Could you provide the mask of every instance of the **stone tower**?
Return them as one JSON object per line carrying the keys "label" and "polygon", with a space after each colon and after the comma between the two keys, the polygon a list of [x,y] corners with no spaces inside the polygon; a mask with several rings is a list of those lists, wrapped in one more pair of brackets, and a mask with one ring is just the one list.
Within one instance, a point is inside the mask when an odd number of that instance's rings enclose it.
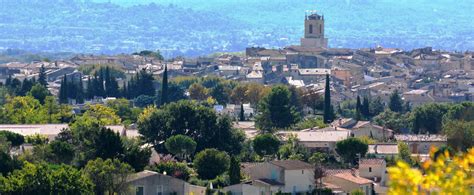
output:
{"label": "stone tower", "polygon": [[324,16],[321,16],[315,13],[308,16],[305,16],[305,29],[304,38],[301,38],[301,47],[318,48],[327,48],[328,44],[328,40],[324,36]]}

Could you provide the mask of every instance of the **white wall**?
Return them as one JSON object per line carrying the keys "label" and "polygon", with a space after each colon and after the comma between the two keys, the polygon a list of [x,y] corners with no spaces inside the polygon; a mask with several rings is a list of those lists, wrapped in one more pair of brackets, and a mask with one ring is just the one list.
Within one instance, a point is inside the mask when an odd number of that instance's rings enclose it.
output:
{"label": "white wall", "polygon": [[302,170],[285,170],[285,192],[290,192],[290,193],[294,191],[297,192],[306,192],[310,190],[314,189],[315,182],[314,181],[314,173],[312,169],[306,169]]}

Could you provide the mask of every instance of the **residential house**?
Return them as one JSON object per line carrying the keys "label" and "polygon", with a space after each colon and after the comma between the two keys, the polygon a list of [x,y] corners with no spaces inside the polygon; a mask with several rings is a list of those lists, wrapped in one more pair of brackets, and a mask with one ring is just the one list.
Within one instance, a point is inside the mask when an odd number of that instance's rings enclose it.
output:
{"label": "residential house", "polygon": [[356,170],[347,169],[345,170],[326,170],[325,172],[326,176],[322,178],[323,185],[327,187],[332,187],[331,189],[335,190],[334,192],[338,194],[348,194],[357,190],[361,190],[364,194],[368,195],[372,195],[373,187],[373,181],[359,176]]}
{"label": "residential house", "polygon": [[[69,124],[16,124],[12,125],[8,124],[0,124],[0,130],[8,131],[19,134],[25,136],[33,135],[37,134],[42,135],[47,137],[50,141],[55,139],[58,134],[64,129],[69,129]],[[123,136],[134,137],[140,136],[136,130],[127,130],[124,126],[120,125],[105,126],[108,128],[117,133]]]}
{"label": "residential house", "polygon": [[151,171],[146,170],[132,175],[127,181],[127,185],[129,185],[132,192],[129,194],[141,195],[180,194],[206,195],[206,188],[204,187],[192,185],[182,180],[166,175]]}
{"label": "residential house", "polygon": [[252,185],[256,186],[261,189],[260,194],[266,194],[270,195],[278,192],[289,193],[302,193],[309,192],[313,190],[315,186],[314,177],[314,169],[313,165],[297,160],[283,160],[279,161],[273,161],[261,163],[254,166],[250,168],[249,173],[250,178],[252,181]]}
{"label": "residential house", "polygon": [[387,178],[388,180],[387,174],[386,161],[383,159],[376,158],[373,158],[369,159],[360,159],[359,162],[359,176],[373,181],[374,183],[374,191],[378,194],[386,194],[387,188]]}
{"label": "residential house", "polygon": [[256,70],[252,71],[248,74],[246,76],[247,81],[252,82],[259,83],[263,83],[264,81],[263,72],[261,71],[254,71]]}
{"label": "residential house", "polygon": [[385,158],[390,157],[388,158],[396,157],[398,154],[398,144],[396,143],[378,143],[376,144],[369,144],[368,146],[368,150],[367,155],[369,156],[373,156],[377,158]]}
{"label": "residential house", "polygon": [[369,121],[358,121],[353,119],[349,120],[344,120],[344,123],[341,118],[340,120],[333,123],[335,126],[340,127],[347,129],[351,131],[351,135],[355,137],[361,137],[365,136],[380,141],[384,141],[392,137],[393,135],[393,130],[383,127],[374,124]]}
{"label": "residential house", "polygon": [[328,127],[323,129],[315,130],[306,130],[294,132],[282,131],[277,133],[277,135],[281,136],[284,142],[292,135],[298,138],[300,144],[307,148],[311,151],[324,151],[328,152],[335,151],[336,143],[339,141],[344,140],[350,137],[350,131],[342,128],[336,128],[336,129]]}
{"label": "residential house", "polygon": [[254,195],[261,194],[261,192],[265,190],[264,188],[260,188],[254,185],[253,186],[251,181],[249,182],[241,183],[229,186],[224,187],[221,191],[221,192],[226,193],[230,193],[233,195]]}
{"label": "residential house", "polygon": [[413,90],[403,93],[403,97],[405,101],[409,102],[412,107],[416,107],[420,105],[428,103],[435,102],[435,98],[433,98],[431,93],[430,90],[418,89],[417,90]]}
{"label": "residential house", "polygon": [[240,129],[245,133],[246,139],[253,139],[260,131],[256,129],[254,121],[237,121],[233,123],[233,127],[237,129]]}
{"label": "residential house", "polygon": [[446,145],[447,143],[447,137],[444,135],[428,135],[430,134],[425,135],[403,134],[399,135],[395,135],[395,139],[398,141],[404,142],[405,143],[409,146],[411,153],[416,154],[429,154],[430,149],[431,147],[435,147],[439,148]]}

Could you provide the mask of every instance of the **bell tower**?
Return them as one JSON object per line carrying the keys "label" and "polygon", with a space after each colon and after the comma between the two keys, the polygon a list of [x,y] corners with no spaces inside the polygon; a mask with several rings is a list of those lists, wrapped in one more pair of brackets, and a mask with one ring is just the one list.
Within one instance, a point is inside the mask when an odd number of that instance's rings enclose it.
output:
{"label": "bell tower", "polygon": [[310,15],[306,15],[305,18],[305,23],[304,21],[305,29],[304,36],[301,40],[301,46],[303,47],[318,48],[327,48],[328,42],[324,35],[324,16],[319,15],[313,11],[312,11]]}

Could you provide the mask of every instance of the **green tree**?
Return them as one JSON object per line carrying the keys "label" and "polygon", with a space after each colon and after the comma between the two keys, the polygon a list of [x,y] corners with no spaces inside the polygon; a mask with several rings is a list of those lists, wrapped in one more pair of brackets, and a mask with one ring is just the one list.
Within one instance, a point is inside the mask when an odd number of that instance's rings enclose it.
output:
{"label": "green tree", "polygon": [[454,120],[447,122],[443,125],[443,133],[447,136],[448,140],[448,146],[449,146],[457,150],[457,151],[461,151],[465,152],[469,149],[473,147],[474,143],[474,121]]}
{"label": "green tree", "polygon": [[385,110],[385,106],[383,101],[382,100],[380,96],[379,96],[376,98],[371,100],[370,103],[369,107],[369,111],[372,116],[377,116],[377,115]]}
{"label": "green tree", "polygon": [[114,110],[115,112],[121,119],[124,123],[128,124],[136,122],[138,116],[141,111],[139,108],[132,108],[130,101],[124,98],[119,98],[121,99],[109,100],[107,101],[106,105]]}
{"label": "green tree", "polygon": [[186,163],[182,163],[176,162],[169,161],[165,162],[161,162],[157,164],[150,166],[150,170],[163,174],[165,173],[170,176],[184,180],[188,180],[192,172],[192,170],[188,167]]}
{"label": "green tree", "polygon": [[415,134],[428,132],[434,134],[441,132],[442,128],[442,120],[443,116],[447,113],[449,109],[449,105],[443,104],[429,103],[431,104],[425,104],[421,106],[417,107],[412,111],[411,116],[413,131]]}
{"label": "green tree", "polygon": [[330,81],[329,74],[327,74],[326,77],[326,81],[324,99],[324,116],[323,114],[324,121],[325,123],[329,123],[333,121],[335,117],[334,114],[334,109],[331,103],[331,98]]}
{"label": "green tree", "polygon": [[141,95],[137,97],[133,100],[135,106],[143,108],[154,104],[154,102],[155,98],[152,96],[145,95]]}
{"label": "green tree", "polygon": [[[12,157],[8,152],[4,151],[0,151],[0,193],[2,192],[1,187],[2,189],[1,179],[1,175],[7,175],[13,171],[17,169],[21,169],[22,165],[22,161],[18,160],[16,157]],[[2,138],[0,138],[0,141],[3,141]]]}
{"label": "green tree", "polygon": [[404,161],[409,164],[413,164],[413,161],[411,157],[411,153],[409,148],[407,144],[402,142],[399,142],[398,145],[398,154],[397,159],[400,160]]}
{"label": "green tree", "polygon": [[47,87],[48,83],[47,84],[47,80],[46,76],[47,78],[46,71],[44,65],[42,65],[39,72],[38,81],[39,84],[45,87]]}
{"label": "green tree", "polygon": [[196,151],[200,151],[206,148],[216,148],[234,154],[239,154],[242,147],[242,143],[244,139],[244,133],[232,127],[232,121],[227,117],[217,115],[213,109],[199,104],[192,101],[180,101],[178,102],[170,103],[159,109],[152,107],[146,108],[139,117],[138,124],[138,129],[140,133],[144,138],[146,142],[152,144],[157,151],[164,152],[164,142],[170,137],[174,135],[184,135],[194,138],[192,139],[197,142]]}
{"label": "green tree", "polygon": [[374,116],[373,120],[377,125],[384,126],[387,128],[391,129],[398,133],[400,133],[402,129],[405,129],[409,127],[409,118],[405,113],[405,115],[400,113],[394,112],[388,109],[386,110],[375,117]]}
{"label": "green tree", "polygon": [[398,90],[394,90],[396,91],[393,91],[390,97],[389,104],[389,109],[394,112],[402,113],[403,111],[403,107],[404,103],[400,95]]}
{"label": "green tree", "polygon": [[230,160],[229,175],[230,185],[232,185],[240,183],[241,179],[240,162],[237,158],[233,156]]}
{"label": "green tree", "polygon": [[240,107],[240,115],[239,120],[241,121],[245,121],[245,112],[243,104],[241,104]]}
{"label": "green tree", "polygon": [[74,157],[75,152],[74,147],[72,144],[67,142],[58,140],[54,140],[47,146],[50,148],[52,155],[52,159],[49,159],[54,163],[59,164],[63,163],[66,164],[70,164],[72,161]]}
{"label": "green tree", "polygon": [[230,159],[227,153],[214,149],[206,149],[196,154],[195,158],[193,162],[195,168],[200,178],[205,179],[213,179],[222,174],[229,169]]}
{"label": "green tree", "polygon": [[79,170],[67,165],[50,165],[42,163],[40,164],[33,164],[26,162],[21,170],[16,170],[6,177],[0,177],[0,193],[5,194],[91,194],[93,191],[93,185],[90,179],[84,176]]}
{"label": "green tree", "polygon": [[362,120],[362,112],[361,114],[362,105],[360,100],[360,96],[357,96],[356,107],[356,120]]}
{"label": "green tree", "polygon": [[135,171],[143,171],[143,170],[149,163],[152,152],[150,147],[146,147],[142,145],[142,142],[138,139],[136,139],[122,138],[122,144],[124,148],[123,161],[127,163],[134,168]]}
{"label": "green tree", "polygon": [[38,100],[41,104],[44,104],[45,100],[46,97],[50,95],[50,93],[48,89],[44,86],[38,83],[39,84],[34,85],[28,93],[28,95],[33,97]]}
{"label": "green tree", "polygon": [[315,114],[318,110],[323,110],[324,106],[324,102],[323,98],[320,94],[315,91],[309,90],[307,90],[302,96],[301,98],[302,104],[312,109]]}
{"label": "green tree", "polygon": [[126,182],[129,175],[134,172],[131,166],[116,159],[109,159],[105,160],[98,158],[99,159],[92,160],[88,162],[83,171],[91,180],[95,184],[94,191],[95,194],[102,195],[106,193],[106,192],[111,195],[116,193],[120,194],[126,192],[127,188]]}
{"label": "green tree", "polygon": [[314,153],[313,153],[309,159],[308,159],[310,163],[318,165],[320,165],[325,162],[327,161],[328,157],[328,155],[326,153],[316,152]]}
{"label": "green tree", "polygon": [[165,66],[165,69],[163,73],[162,83],[161,96],[161,101],[160,105],[164,105],[164,104],[168,103],[168,75],[167,66]]}
{"label": "green tree", "polygon": [[279,148],[278,153],[279,159],[300,160],[304,161],[308,159],[309,157],[309,153],[307,149],[299,143],[299,140],[295,135],[291,134],[290,135],[286,137],[286,143]]}
{"label": "green tree", "polygon": [[8,131],[2,130],[0,130],[0,137],[4,137],[6,140],[6,141],[10,142],[11,146],[16,147],[22,145],[25,141],[24,137],[23,135]]}
{"label": "green tree", "polygon": [[59,102],[63,104],[67,104],[68,102],[68,84],[67,77],[68,76],[64,75],[62,80],[61,81],[59,92]]}
{"label": "green tree", "polygon": [[192,155],[194,152],[196,148],[197,143],[190,137],[183,135],[174,135],[167,139],[165,143],[166,150],[173,154],[177,156],[181,159],[186,159],[186,156]]}
{"label": "green tree", "polygon": [[41,105],[39,101],[30,96],[17,96],[12,99],[4,106],[5,112],[6,117],[8,121],[6,122],[13,124],[34,124],[43,123],[45,118],[40,112]]}
{"label": "green tree", "polygon": [[369,118],[371,115],[370,110],[370,106],[369,99],[366,95],[363,100],[362,106],[361,109],[361,113],[363,114],[365,118]]}
{"label": "green tree", "polygon": [[195,100],[204,101],[208,96],[208,89],[207,89],[203,86],[201,84],[195,83],[191,85],[188,90],[190,98]]}
{"label": "green tree", "polygon": [[253,142],[253,146],[254,150],[257,154],[261,156],[270,155],[274,155],[278,150],[280,145],[280,141],[273,135],[268,133],[266,134],[257,135],[254,139]]}
{"label": "green tree", "polygon": [[231,92],[231,91],[226,85],[221,82],[219,82],[210,90],[210,94],[219,104],[224,105],[228,103],[230,98],[229,95]]}
{"label": "green tree", "polygon": [[80,78],[78,83],[76,89],[75,95],[76,103],[83,104],[84,102],[84,98],[85,96],[83,87],[83,83],[82,78]]}
{"label": "green tree", "polygon": [[285,128],[289,127],[299,121],[300,119],[295,107],[292,104],[290,98],[291,94],[287,87],[283,86],[276,86],[272,88],[271,92],[260,101],[259,105],[259,109],[260,113],[256,116],[256,126],[264,132],[268,132],[275,128]]}
{"label": "green tree", "polygon": [[358,161],[358,157],[364,157],[368,150],[368,145],[359,139],[357,138],[348,138],[348,139],[340,141],[336,143],[336,152],[347,162],[354,164]]}
{"label": "green tree", "polygon": [[100,124],[103,125],[115,125],[120,124],[121,121],[119,116],[116,115],[115,110],[106,106],[98,104],[94,104],[96,105],[87,105],[86,107],[86,111],[83,115],[83,116],[88,117],[93,117],[99,120]]}

